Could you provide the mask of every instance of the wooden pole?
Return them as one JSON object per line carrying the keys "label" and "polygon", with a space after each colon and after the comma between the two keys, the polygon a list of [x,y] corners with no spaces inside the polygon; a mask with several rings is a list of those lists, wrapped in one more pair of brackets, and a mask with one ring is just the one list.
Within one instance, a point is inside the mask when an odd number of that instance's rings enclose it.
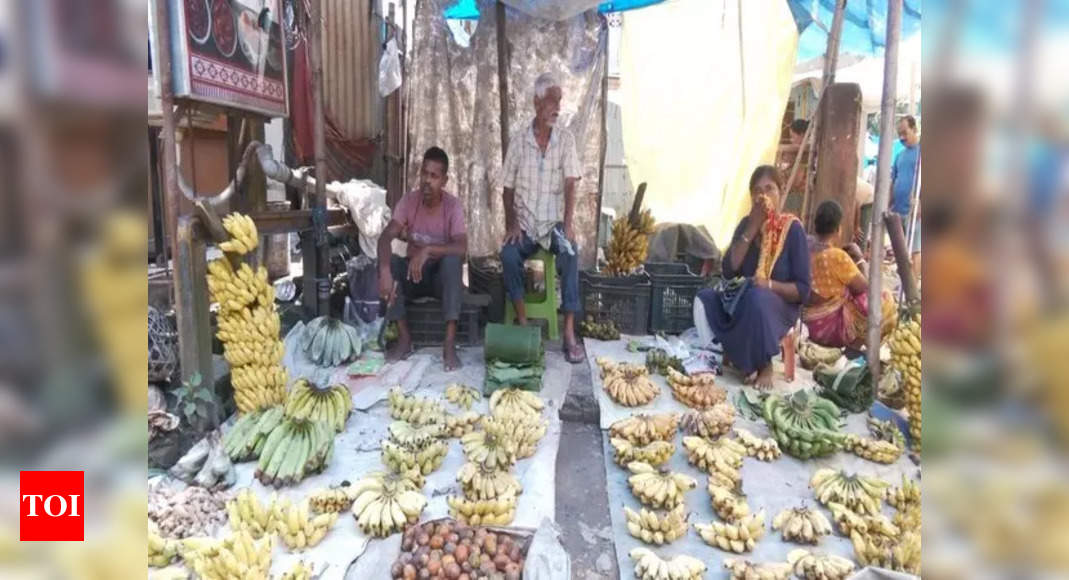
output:
{"label": "wooden pole", "polygon": [[[313,117],[313,129],[316,183],[313,207],[314,238],[316,249],[316,262],[314,272],[305,271],[304,276],[315,275],[317,291],[314,302],[316,315],[322,316],[329,313],[329,302],[330,282],[327,276],[329,261],[325,222],[326,194],[325,189],[326,179],[324,106],[323,100],[322,15],[322,0],[311,0],[311,25],[309,29],[309,53],[312,77]],[[306,300],[311,297],[305,296]]]}
{"label": "wooden pole", "polygon": [[[605,162],[607,149],[607,103],[608,81],[608,43],[604,42],[604,51],[600,58],[602,58],[603,73],[601,81],[601,91],[600,102],[601,106],[600,129],[599,165],[597,199],[597,213],[595,217],[594,256],[597,252],[596,248],[600,234],[601,214],[603,206]],[[607,21],[603,16],[602,21],[606,28],[605,32],[607,38]]]}
{"label": "wooden pole", "polygon": [[169,23],[168,2],[164,0],[155,0],[155,7],[157,64],[160,77],[161,125],[160,137],[162,142],[160,154],[161,161],[165,228],[170,248],[169,255],[173,258],[176,254],[176,229],[177,219],[180,208],[179,191],[177,175],[176,130],[174,108],[172,68],[171,39],[169,32]]}
{"label": "wooden pole", "polygon": [[884,222],[881,218],[887,210],[890,193],[890,180],[892,148],[894,139],[895,109],[897,84],[898,52],[901,23],[902,0],[888,0],[883,87],[881,103],[880,138],[876,182],[873,209],[871,250],[869,274],[867,357],[874,385],[880,381],[880,362],[882,281]]}
{"label": "wooden pole", "polygon": [[510,121],[508,101],[508,82],[509,64],[506,29],[506,6],[498,0],[495,7],[496,13],[498,72],[499,98],[500,114],[501,152],[503,161],[507,151],[510,131]]}
{"label": "wooden pole", "polygon": [[906,303],[916,303],[921,298],[912,269],[911,257],[900,215],[894,212],[884,212],[883,220],[892,245],[892,249],[896,262],[898,273],[901,281]]}
{"label": "wooden pole", "polygon": [[828,88],[835,80],[841,35],[847,0],[837,0],[834,11],[831,31],[828,35],[828,40],[823,67],[821,94],[818,100],[817,111],[810,123],[813,130],[813,140],[809,160],[809,169],[807,176],[806,192],[803,197],[802,220],[807,226],[811,223],[809,193],[815,183],[818,158],[816,154],[823,139],[822,117],[826,108],[826,100],[822,98]]}

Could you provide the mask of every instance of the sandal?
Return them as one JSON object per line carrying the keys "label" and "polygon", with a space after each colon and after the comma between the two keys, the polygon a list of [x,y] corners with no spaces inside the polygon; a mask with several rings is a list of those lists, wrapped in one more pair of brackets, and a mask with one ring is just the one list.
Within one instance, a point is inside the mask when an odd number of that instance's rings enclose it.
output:
{"label": "sandal", "polygon": [[584,362],[586,359],[586,354],[584,349],[578,342],[570,349],[565,345],[562,350],[563,350],[566,361],[572,364],[578,364]]}

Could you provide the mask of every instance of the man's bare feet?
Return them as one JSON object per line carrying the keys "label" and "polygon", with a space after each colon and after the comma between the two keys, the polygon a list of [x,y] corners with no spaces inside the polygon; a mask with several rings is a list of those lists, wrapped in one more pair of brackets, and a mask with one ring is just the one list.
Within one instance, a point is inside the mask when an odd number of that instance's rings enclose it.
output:
{"label": "man's bare feet", "polygon": [[387,350],[386,360],[392,362],[407,359],[413,352],[413,348],[412,341],[410,336],[404,336],[398,338],[394,345]]}
{"label": "man's bare feet", "polygon": [[445,371],[449,372],[460,368],[462,364],[457,354],[454,343],[450,340],[447,340],[443,345],[443,366]]}
{"label": "man's bare feet", "polygon": [[774,388],[773,375],[773,366],[771,362],[758,371],[755,381],[755,384],[758,389],[764,391],[770,391]]}
{"label": "man's bare feet", "polygon": [[747,385],[753,385],[757,378],[757,373],[753,372],[743,378],[743,383]]}

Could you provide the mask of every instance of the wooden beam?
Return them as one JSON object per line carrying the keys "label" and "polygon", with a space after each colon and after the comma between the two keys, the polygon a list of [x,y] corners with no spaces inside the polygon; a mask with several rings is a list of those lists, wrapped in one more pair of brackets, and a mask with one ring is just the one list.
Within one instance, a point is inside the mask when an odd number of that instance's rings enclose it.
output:
{"label": "wooden beam", "polygon": [[496,12],[497,40],[498,78],[500,117],[500,125],[502,161],[503,161],[509,144],[510,120],[508,101],[509,83],[508,85],[509,63],[506,28],[506,6],[498,0],[495,7]]}
{"label": "wooden beam", "polygon": [[[311,0],[311,24],[309,28],[309,51],[313,99],[313,136],[314,140],[316,184],[312,207],[314,212],[324,213],[326,206],[326,195],[325,124],[324,115],[322,37],[323,26],[322,11],[322,0]],[[320,316],[328,314],[330,285],[327,273],[329,264],[325,224],[318,224],[313,236],[316,255],[314,270],[304,269],[306,283],[310,274],[315,280],[317,292],[312,296],[306,294],[302,297],[307,307],[310,301],[315,313]]]}
{"label": "wooden beam", "polygon": [[868,358],[873,384],[878,384],[880,379],[880,363],[879,352],[881,340],[881,327],[882,275],[884,224],[882,217],[887,210],[890,193],[890,179],[894,133],[899,41],[900,36],[902,0],[888,0],[883,87],[881,102],[880,137],[876,182],[873,209],[871,250],[869,279],[867,344]]}
{"label": "wooden beam", "polygon": [[826,200],[835,200],[843,208],[842,238],[837,241],[838,246],[851,242],[854,229],[858,170],[858,145],[860,141],[861,91],[859,85],[852,83],[838,83],[830,86],[824,91],[822,108],[825,112],[821,130],[825,137],[811,154],[820,158],[814,185],[807,195],[806,202],[810,208],[809,218],[805,223],[808,228],[813,227],[812,217],[818,204]]}
{"label": "wooden beam", "polygon": [[[810,190],[815,187],[816,171],[819,157],[816,153],[819,149],[824,139],[824,133],[822,127],[826,108],[825,104],[826,100],[822,98],[829,86],[833,83],[837,67],[841,35],[847,0],[836,0],[831,31],[828,35],[828,41],[824,59],[821,93],[818,97],[818,106],[815,116],[810,120],[814,130],[813,138],[814,143],[809,160],[806,188]],[[801,220],[806,224],[811,223],[812,204],[808,203],[809,197],[807,193],[804,197]]]}

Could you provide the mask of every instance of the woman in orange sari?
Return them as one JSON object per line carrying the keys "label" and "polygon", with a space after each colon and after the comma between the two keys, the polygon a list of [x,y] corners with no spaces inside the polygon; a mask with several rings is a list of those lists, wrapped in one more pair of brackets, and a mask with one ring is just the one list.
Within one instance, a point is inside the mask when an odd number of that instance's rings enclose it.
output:
{"label": "woman in orange sari", "polygon": [[[868,307],[867,296],[869,286],[867,279],[853,258],[844,250],[833,245],[840,233],[843,213],[840,205],[831,199],[819,204],[814,217],[814,227],[816,239],[810,246],[811,258],[812,288],[808,305],[804,309],[802,317],[808,329],[810,341],[828,347],[847,348],[860,351],[866,343]],[[882,313],[881,336],[887,336],[897,323],[897,307],[891,294],[884,290],[881,302]]]}

